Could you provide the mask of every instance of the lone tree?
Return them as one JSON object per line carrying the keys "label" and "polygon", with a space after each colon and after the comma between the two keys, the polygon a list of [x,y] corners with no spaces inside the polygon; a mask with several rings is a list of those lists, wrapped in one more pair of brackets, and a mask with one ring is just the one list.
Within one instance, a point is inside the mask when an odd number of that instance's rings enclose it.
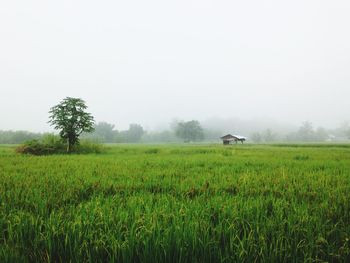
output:
{"label": "lone tree", "polygon": [[84,101],[79,98],[75,98],[67,97],[57,105],[51,108],[49,112],[51,114],[49,122],[55,129],[60,130],[59,134],[62,139],[67,141],[67,152],[71,152],[73,146],[79,143],[79,136],[84,132],[92,132],[94,129],[94,120],[93,116],[89,113],[85,112],[87,108]]}
{"label": "lone tree", "polygon": [[196,141],[200,141],[204,139],[204,133],[202,128],[199,122],[195,120],[191,120],[193,121],[183,122],[179,122],[177,125],[176,130],[175,132],[178,137],[183,139],[185,142]]}

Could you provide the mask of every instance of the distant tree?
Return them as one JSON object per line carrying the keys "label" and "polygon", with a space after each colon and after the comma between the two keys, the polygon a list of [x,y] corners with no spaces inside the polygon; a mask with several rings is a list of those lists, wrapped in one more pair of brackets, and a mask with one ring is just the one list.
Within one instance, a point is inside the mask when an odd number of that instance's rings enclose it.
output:
{"label": "distant tree", "polygon": [[315,130],[314,129],[311,122],[305,121],[307,122],[303,122],[299,129],[295,132],[293,132],[289,133],[286,137],[286,141],[299,142],[310,142],[325,141],[330,138],[330,131],[320,127]]}
{"label": "distant tree", "polygon": [[49,118],[50,118],[49,122],[55,129],[60,130],[59,134],[62,139],[67,141],[67,152],[71,152],[73,146],[79,143],[79,136],[84,132],[91,132],[95,129],[93,128],[94,122],[93,116],[89,113],[85,112],[87,108],[85,101],[79,98],[67,97],[57,105],[51,108]]}
{"label": "distant tree", "polygon": [[311,141],[315,140],[315,133],[313,129],[312,123],[308,121],[304,121],[298,131],[299,138],[303,141]]}
{"label": "distant tree", "polygon": [[94,125],[94,131],[92,135],[94,137],[103,142],[107,142],[109,143],[113,142],[114,138],[115,135],[117,131],[113,130],[115,126],[106,122],[99,122],[98,124]]}
{"label": "distant tree", "polygon": [[43,135],[39,133],[34,133],[26,131],[1,131],[0,129],[0,144],[18,144],[23,143],[26,141],[32,140],[34,139],[38,139]]}
{"label": "distant tree", "polygon": [[130,123],[129,128],[126,132],[126,138],[127,142],[132,142],[137,143],[135,142],[140,142],[142,137],[145,132],[142,126],[138,124],[131,124]]}
{"label": "distant tree", "polygon": [[199,141],[203,140],[204,136],[203,130],[199,122],[195,120],[191,120],[193,121],[184,122],[180,122],[177,124],[176,131],[176,135],[180,138],[181,138],[186,142],[195,141]]}

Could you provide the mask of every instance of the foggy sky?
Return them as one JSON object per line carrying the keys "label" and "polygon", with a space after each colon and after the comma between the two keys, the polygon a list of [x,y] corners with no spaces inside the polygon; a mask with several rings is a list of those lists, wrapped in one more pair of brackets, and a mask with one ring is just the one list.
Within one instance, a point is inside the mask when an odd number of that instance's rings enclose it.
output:
{"label": "foggy sky", "polygon": [[333,0],[254,1],[214,0],[180,0],[172,1],[156,0],[101,1],[73,0],[49,1],[5,0],[0,2],[0,129],[23,129],[35,131],[51,130],[47,122],[49,109],[67,96],[84,98],[96,120],[116,124],[117,129],[126,128],[129,123],[139,123],[149,128],[168,122],[175,118],[187,120],[196,119],[203,120],[217,116],[223,118],[238,117],[242,119],[266,118],[297,124],[308,119],[316,125],[333,127],[350,118],[349,102],[350,92],[350,2]]}

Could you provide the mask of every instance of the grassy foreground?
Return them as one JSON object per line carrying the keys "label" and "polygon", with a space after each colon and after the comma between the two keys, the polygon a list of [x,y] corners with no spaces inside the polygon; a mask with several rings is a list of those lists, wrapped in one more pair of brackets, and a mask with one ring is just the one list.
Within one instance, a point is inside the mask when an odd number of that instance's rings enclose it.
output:
{"label": "grassy foreground", "polygon": [[0,146],[0,262],[252,262],[256,261],[271,262],[350,262],[350,146],[267,146],[237,145],[226,147],[220,145],[208,146],[126,146],[112,146],[107,153],[98,155],[59,155],[39,157],[16,155],[11,147]]}

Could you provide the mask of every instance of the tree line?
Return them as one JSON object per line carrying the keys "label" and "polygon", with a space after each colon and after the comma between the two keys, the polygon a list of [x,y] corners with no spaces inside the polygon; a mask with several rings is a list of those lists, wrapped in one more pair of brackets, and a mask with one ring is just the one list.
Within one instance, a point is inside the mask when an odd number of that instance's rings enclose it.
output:
{"label": "tree line", "polygon": [[[60,136],[67,143],[67,151],[76,144],[79,144],[79,138],[91,139],[99,142],[108,143],[137,143],[144,142],[157,143],[184,142],[217,141],[223,134],[235,132],[233,131],[223,131],[219,128],[215,130],[210,128],[203,128],[200,122],[196,120],[186,121],[178,121],[172,125],[171,129],[167,130],[148,132],[139,124],[131,124],[127,130],[117,130],[115,125],[105,122],[101,122],[95,123],[93,116],[86,111],[87,107],[84,101],[78,98],[72,98],[68,97],[50,109],[49,123],[58,131]],[[317,142],[350,139],[350,124],[346,123],[337,129],[331,130],[327,130],[321,127],[314,129],[311,122],[305,121],[297,131],[290,132],[286,134],[279,134],[270,129],[249,134],[244,134],[251,141],[255,143],[286,142]],[[27,132],[29,131],[0,131],[0,144],[19,144],[31,140],[38,140],[47,134]],[[238,126],[235,130],[239,130]]]}
{"label": "tree line", "polygon": [[129,143],[152,142],[194,142],[203,141],[205,138],[205,131],[197,120],[187,121],[188,122],[182,121],[178,122],[174,128],[170,130],[155,132],[149,132],[145,131],[143,127],[139,124],[130,124],[128,130],[119,130],[115,129],[115,125],[105,122],[100,122],[94,125],[94,131],[91,133],[86,133],[82,135],[82,138],[93,139],[101,142],[110,143]]}
{"label": "tree line", "polygon": [[30,140],[39,139],[44,135],[41,133],[35,133],[27,131],[15,131],[9,130],[3,131],[5,130],[0,130],[0,144],[19,144]]}
{"label": "tree line", "polygon": [[255,132],[251,134],[250,138],[252,142],[257,143],[285,142],[309,142],[344,141],[350,139],[350,124],[344,123],[341,127],[334,129],[326,129],[322,127],[314,128],[312,123],[308,121],[304,121],[298,129],[298,130],[290,132],[285,134],[281,134],[277,133],[270,129],[265,130],[260,132]]}
{"label": "tree line", "polygon": [[[166,130],[152,131],[147,131],[139,124],[130,124],[129,128],[125,130],[120,130],[116,129],[115,125],[105,122],[99,122],[94,125],[94,131],[91,133],[83,133],[80,138],[89,139],[105,143],[179,143],[187,141],[194,141],[217,142],[220,136],[225,135],[222,131],[205,128],[197,121],[190,121],[188,122],[178,122],[171,128]],[[292,131],[288,133],[283,134],[276,132],[272,129],[267,129],[257,132],[252,133],[247,135],[249,141],[255,143],[290,142],[320,142],[336,140],[344,141],[350,138],[350,125],[344,124],[340,127],[336,129],[328,130],[322,127],[314,128],[311,122],[304,122],[296,131]],[[4,131],[0,130],[0,144],[19,144],[27,141],[44,137],[48,133],[35,133],[27,131]],[[198,129],[198,132],[193,133],[193,129]],[[184,123],[187,123],[187,129]]]}

